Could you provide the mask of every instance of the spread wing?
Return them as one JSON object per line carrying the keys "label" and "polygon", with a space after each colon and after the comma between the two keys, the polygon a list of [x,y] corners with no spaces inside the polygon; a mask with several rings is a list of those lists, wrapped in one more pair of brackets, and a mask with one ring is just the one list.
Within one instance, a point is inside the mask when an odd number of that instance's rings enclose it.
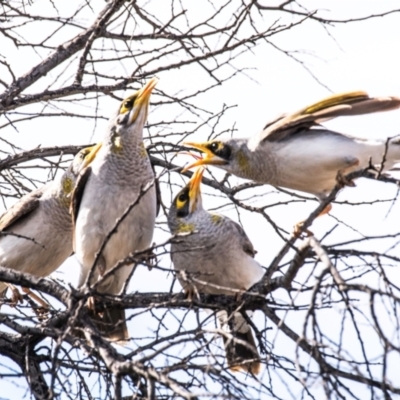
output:
{"label": "spread wing", "polygon": [[46,185],[33,191],[24,196],[15,204],[4,213],[0,218],[0,232],[8,228],[12,225],[28,215],[39,206],[40,199],[48,186]]}
{"label": "spread wing", "polygon": [[84,191],[86,184],[90,176],[91,172],[91,167],[87,167],[84,171],[78,178],[75,185],[72,195],[70,207],[70,213],[72,217],[73,224],[75,224],[78,214]]}
{"label": "spread wing", "polygon": [[234,230],[236,230],[240,237],[240,242],[242,246],[243,251],[247,254],[253,258],[257,252],[254,248],[250,240],[241,226],[237,223],[235,221],[229,220],[229,222]]}
{"label": "spread wing", "polygon": [[375,98],[369,97],[367,93],[360,91],[358,92],[350,92],[333,95],[294,113],[281,116],[265,126],[264,130],[250,139],[249,143],[249,147],[254,149],[263,141],[269,141],[274,142],[283,140],[296,133],[302,130],[311,128],[318,125],[324,121],[341,116],[348,116],[366,114],[392,110],[400,107],[400,98],[394,97],[379,97]]}

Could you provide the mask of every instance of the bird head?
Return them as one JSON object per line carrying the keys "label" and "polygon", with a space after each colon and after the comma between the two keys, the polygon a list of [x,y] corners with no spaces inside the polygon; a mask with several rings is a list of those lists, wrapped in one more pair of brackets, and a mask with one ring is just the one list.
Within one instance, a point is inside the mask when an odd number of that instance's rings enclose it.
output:
{"label": "bird head", "polygon": [[102,142],[100,142],[93,146],[81,149],[76,155],[74,159],[69,168],[72,174],[77,177],[81,171],[91,164],[95,157],[98,152],[102,146]]}
{"label": "bird head", "polygon": [[189,218],[198,211],[203,210],[202,203],[201,192],[200,188],[204,171],[204,168],[198,168],[193,174],[190,180],[185,187],[183,187],[173,200],[169,214],[169,219],[182,219]]}
{"label": "bird head", "polygon": [[110,121],[111,138],[113,146],[117,151],[124,141],[124,138],[137,137],[141,140],[144,125],[147,119],[150,96],[158,81],[158,78],[154,77],[142,88],[122,101],[116,114]]}
{"label": "bird head", "polygon": [[233,142],[217,140],[214,140],[203,143],[185,142],[184,144],[195,148],[201,151],[205,154],[205,158],[199,158],[194,162],[185,167],[182,172],[197,166],[210,165],[215,165],[220,167],[224,169],[230,162],[234,153],[234,149]]}
{"label": "bird head", "polygon": [[75,156],[72,162],[65,173],[62,178],[62,190],[64,194],[68,195],[71,193],[75,186],[76,181],[79,175],[85,168],[89,166],[94,159],[97,153],[102,146],[101,142],[93,146],[81,149]]}

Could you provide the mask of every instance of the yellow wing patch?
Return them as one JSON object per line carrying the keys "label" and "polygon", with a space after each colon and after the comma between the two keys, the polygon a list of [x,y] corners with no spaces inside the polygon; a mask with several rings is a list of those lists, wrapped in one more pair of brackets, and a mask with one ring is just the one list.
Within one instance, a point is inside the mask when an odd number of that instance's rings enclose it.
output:
{"label": "yellow wing patch", "polygon": [[338,105],[345,104],[350,101],[352,102],[359,99],[365,98],[365,99],[369,98],[368,94],[363,91],[355,91],[353,92],[347,92],[343,93],[335,94],[324,99],[316,103],[309,106],[302,110],[301,114],[311,114],[333,106]]}

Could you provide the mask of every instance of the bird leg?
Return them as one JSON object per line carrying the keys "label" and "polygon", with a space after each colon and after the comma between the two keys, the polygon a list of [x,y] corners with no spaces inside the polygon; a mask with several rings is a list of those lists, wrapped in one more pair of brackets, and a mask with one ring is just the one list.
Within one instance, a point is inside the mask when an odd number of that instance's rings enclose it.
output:
{"label": "bird leg", "polygon": [[242,287],[238,290],[240,290],[240,292],[236,292],[234,296],[235,302],[237,302],[242,301],[244,293],[247,291],[246,288]]}
{"label": "bird leg", "polygon": [[88,297],[87,301],[87,305],[88,309],[94,312],[96,311],[95,300],[93,296],[89,296],[91,297]]}
{"label": "bird leg", "polygon": [[149,250],[142,254],[142,261],[147,267],[149,271],[151,271],[153,267],[157,265],[157,256],[153,250],[149,249]]}
{"label": "bird leg", "polygon": [[349,161],[347,166],[345,167],[347,168],[339,169],[337,173],[336,180],[340,185],[345,186],[354,187],[356,186],[354,182],[346,177],[346,176],[350,171],[349,170],[356,166],[358,166],[360,162],[358,159],[354,158]]}
{"label": "bird leg", "polygon": [[185,299],[190,300],[188,301],[192,302],[195,295],[195,292],[194,287],[190,286],[192,287],[186,288],[184,290],[184,295]]}
{"label": "bird leg", "polygon": [[[297,237],[302,233],[302,227],[305,221],[306,220],[304,220],[297,223],[295,224],[293,230],[293,235]],[[318,215],[316,218],[318,218],[324,215],[329,213],[331,211],[332,207],[331,203],[329,203]],[[314,236],[313,232],[308,229],[304,230],[304,232],[308,237],[313,236]]]}
{"label": "bird leg", "polygon": [[[44,320],[48,314],[50,306],[49,303],[44,300],[34,293],[28,288],[24,287],[21,287],[22,291],[27,295],[28,295],[31,300],[31,301],[30,305],[40,321]],[[41,306],[39,307],[36,306],[35,302],[39,304]]]}
{"label": "bird leg", "polygon": [[41,298],[30,290],[30,289],[25,287],[21,287],[22,291],[26,294],[36,302],[42,306],[43,308],[48,309],[49,307],[49,303]]}
{"label": "bird leg", "polygon": [[19,291],[14,285],[7,283],[6,282],[6,286],[10,289],[11,293],[11,301],[10,306],[15,307],[18,305],[18,302],[22,303],[23,302],[23,298]]}

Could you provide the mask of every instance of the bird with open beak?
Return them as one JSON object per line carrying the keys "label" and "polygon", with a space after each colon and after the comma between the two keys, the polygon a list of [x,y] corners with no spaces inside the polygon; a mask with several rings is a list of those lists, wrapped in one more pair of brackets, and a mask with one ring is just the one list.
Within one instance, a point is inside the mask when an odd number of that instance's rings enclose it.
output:
{"label": "bird with open beak", "polygon": [[[156,192],[154,182],[155,177],[143,140],[143,129],[147,119],[150,96],[159,79],[153,78],[141,89],[123,100],[110,120],[102,142],[102,146],[91,165],[80,178],[75,189],[72,210],[75,222],[74,250],[81,267],[78,287],[96,285],[96,292],[117,295],[121,293],[133,269],[133,265],[125,265],[111,273],[103,279],[104,275],[112,269],[118,261],[122,260],[132,253],[143,250],[150,246],[152,240],[156,215]],[[93,317],[101,333],[110,340],[123,341],[129,339],[124,310],[112,306],[101,313],[92,312]],[[117,221],[127,212],[116,229]],[[89,303],[94,309],[94,302]]]}
{"label": "bird with open beak", "polygon": [[[237,296],[247,290],[261,279],[264,274],[264,270],[258,262],[254,259],[255,251],[252,244],[241,226],[225,216],[209,212],[203,208],[200,188],[204,169],[198,168],[186,186],[177,194],[171,206],[168,217],[168,223],[171,233],[176,236],[171,245],[171,257],[179,280],[186,293],[190,298],[195,293],[218,294]],[[231,335],[223,336],[228,366],[234,370],[242,370],[256,374],[260,371],[260,365],[259,356],[252,332],[250,327],[241,313],[236,311],[231,317],[224,311],[219,311],[218,318],[221,328]]]}
{"label": "bird with open beak", "polygon": [[268,123],[262,132],[250,138],[240,139],[213,140],[205,143],[185,142],[185,144],[200,150],[205,156],[187,166],[184,170],[198,166],[213,165],[239,177],[279,187],[306,192],[314,195],[322,202],[339,182],[352,186],[355,185],[345,179],[345,175],[354,171],[365,169],[372,165],[382,172],[390,170],[396,163],[400,162],[400,138],[378,140],[374,141],[352,137],[325,128],[319,123],[336,117],[358,115],[398,109],[400,105],[400,97],[369,97],[367,93],[359,91],[334,95],[291,114],[284,115]]}

